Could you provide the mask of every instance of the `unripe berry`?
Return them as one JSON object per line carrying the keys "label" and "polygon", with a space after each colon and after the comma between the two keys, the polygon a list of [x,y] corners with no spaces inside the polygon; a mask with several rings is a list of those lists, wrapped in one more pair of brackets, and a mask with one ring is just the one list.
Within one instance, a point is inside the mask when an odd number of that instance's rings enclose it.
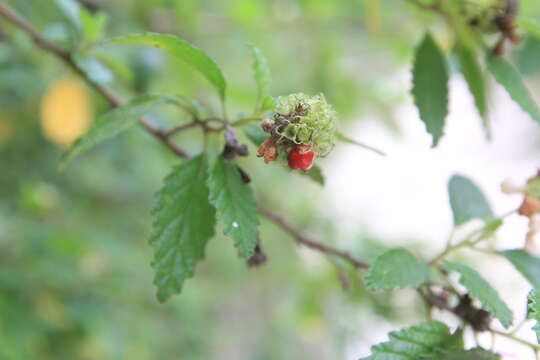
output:
{"label": "unripe berry", "polygon": [[291,150],[288,155],[288,164],[291,169],[296,170],[309,170],[312,166],[314,162],[315,158],[315,154],[312,150],[311,146],[303,145],[299,145]]}

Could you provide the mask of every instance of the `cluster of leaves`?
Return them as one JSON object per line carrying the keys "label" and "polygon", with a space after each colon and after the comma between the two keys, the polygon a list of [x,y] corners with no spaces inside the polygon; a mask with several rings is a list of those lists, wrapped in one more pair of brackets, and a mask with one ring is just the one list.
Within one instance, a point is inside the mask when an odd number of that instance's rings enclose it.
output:
{"label": "cluster of leaves", "polygon": [[[506,329],[513,324],[513,314],[494,288],[488,283],[478,271],[462,263],[446,261],[440,266],[436,260],[425,264],[407,250],[400,248],[390,250],[376,258],[365,279],[366,286],[375,290],[389,290],[407,287],[423,288],[438,282],[440,278],[431,276],[430,267],[443,273],[456,272],[460,278],[459,283],[464,287],[467,296],[478,301],[482,308],[498,320]],[[429,322],[390,334],[390,341],[373,347],[371,356],[365,359],[385,359],[385,354],[393,354],[396,359],[423,358],[464,359],[498,359],[497,355],[489,353],[479,348],[465,353],[462,347],[455,348],[455,343],[450,346],[448,340],[460,332],[450,335],[445,325]],[[449,182],[448,190],[455,226],[459,226],[475,219],[481,219],[485,222],[479,233],[480,237],[475,241],[464,240],[453,247],[453,249],[463,246],[473,246],[481,240],[491,237],[502,223],[502,219],[496,219],[487,200],[478,187],[470,180],[457,174]],[[528,296],[529,310],[529,317],[537,322],[533,329],[540,338],[539,295],[540,259],[521,249],[498,251],[492,255],[505,257],[534,289]],[[450,279],[440,285],[454,287]],[[409,353],[413,348],[414,354]]]}
{"label": "cluster of leaves", "polygon": [[[425,125],[428,132],[432,137],[432,145],[437,146],[444,132],[445,122],[448,114],[449,96],[449,84],[450,74],[448,57],[452,57],[459,65],[459,69],[467,83],[484,126],[487,136],[490,137],[489,112],[487,99],[488,89],[488,71],[497,82],[504,87],[513,100],[536,121],[540,123],[540,111],[524,83],[521,75],[514,65],[503,57],[493,53],[484,42],[481,35],[473,31],[461,16],[455,15],[452,9],[442,9],[456,32],[456,39],[451,56],[446,55],[430,32],[426,33],[416,50],[412,72],[413,81],[412,94],[421,118]],[[538,24],[532,20],[520,22],[528,31],[532,38],[539,38]]]}
{"label": "cluster of leaves", "polygon": [[[204,151],[174,167],[158,193],[153,213],[154,228],[150,241],[156,252],[153,263],[158,300],[163,301],[181,291],[184,281],[194,275],[197,264],[204,257],[206,244],[214,236],[217,222],[222,224],[225,235],[231,238],[240,256],[245,259],[253,255],[259,237],[257,205],[251,186],[233,157],[224,150],[221,142],[217,150],[206,147]],[[470,238],[446,250],[442,257],[429,262],[419,260],[409,251],[401,248],[389,250],[375,259],[365,278],[365,285],[372,290],[387,290],[410,287],[423,291],[441,281],[433,276],[431,269],[444,274],[456,272],[464,289],[458,294],[472,298],[507,329],[513,324],[513,314],[498,293],[478,271],[462,263],[445,261],[441,265],[439,260],[460,246],[475,246],[478,242],[492,237],[503,220],[495,217],[485,197],[473,182],[462,176],[454,176],[449,183],[449,197],[456,227],[478,218],[485,222],[476,239]],[[241,127],[249,139],[256,144],[263,140],[260,128],[252,125],[272,109],[273,101],[269,95],[270,73],[267,63],[258,48],[250,46],[254,59],[254,71],[258,92],[255,107],[251,115],[229,123],[225,104],[227,91],[225,78],[216,63],[201,50],[174,36],[152,33],[146,33],[111,39],[100,44],[130,44],[150,46],[162,50],[192,66],[214,86],[222,105],[221,131],[227,138],[235,127]],[[482,349],[464,350],[460,329],[453,333],[442,323],[429,322],[392,333],[388,342],[374,346],[369,360],[386,359],[389,353],[397,359],[498,359],[496,355]],[[428,32],[417,50],[413,70],[413,96],[435,146],[443,135],[444,122],[448,112],[448,67],[443,53]],[[101,116],[89,131],[64,154],[63,165],[100,143],[130,128],[155,107],[162,104],[170,104],[184,110],[194,118],[194,124],[204,129],[201,109],[191,100],[179,96],[143,95]],[[510,63],[500,57],[489,55],[484,64],[480,63],[474,41],[467,41],[468,35],[455,48],[462,72],[474,97],[480,115],[487,120],[486,91],[483,67],[487,68],[518,104],[540,123],[540,112],[532,100],[518,73]],[[80,36],[74,57],[77,65],[93,82],[100,84],[105,80],[95,77],[95,66],[104,62],[102,53],[89,46],[101,39],[106,18],[100,14],[92,15],[69,0],[58,0]],[[529,295],[530,317],[538,321],[540,259],[522,250],[510,250],[496,253],[507,259],[536,288]],[[324,181],[320,169],[315,166],[307,175],[320,183]],[[364,146],[339,133],[339,140]],[[445,278],[441,285],[455,287],[450,278]],[[540,335],[540,324],[533,328]],[[460,34],[466,31],[459,27],[455,30]]]}

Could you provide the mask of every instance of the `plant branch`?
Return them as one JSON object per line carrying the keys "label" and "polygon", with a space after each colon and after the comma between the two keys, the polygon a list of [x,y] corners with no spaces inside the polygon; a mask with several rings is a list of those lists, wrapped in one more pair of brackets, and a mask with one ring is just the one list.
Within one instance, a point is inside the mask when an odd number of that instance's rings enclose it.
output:
{"label": "plant branch", "polygon": [[[37,46],[54,56],[77,74],[90,86],[104,98],[113,107],[120,107],[124,102],[110,89],[97,83],[88,77],[86,73],[79,67],[74,58],[72,53],[59,47],[42,36],[33,26],[14,10],[6,4],[0,3],[0,16],[27,34]],[[187,158],[188,154],[182,149],[175,144],[165,132],[145,119],[139,119],[140,125],[153,135],[177,155],[182,158]]]}
{"label": "plant branch", "polygon": [[347,252],[334,248],[319,242],[308,237],[296,229],[281,216],[264,207],[259,207],[259,213],[277,225],[295,239],[297,243],[318,251],[330,255],[336,256],[348,262],[356,268],[369,268],[368,264],[356,259]]}
{"label": "plant branch", "polygon": [[535,350],[540,350],[540,346],[533,343],[520,338],[514,335],[497,330],[495,330],[491,329],[490,332],[510,339],[516,342],[520,343],[529,347]]}

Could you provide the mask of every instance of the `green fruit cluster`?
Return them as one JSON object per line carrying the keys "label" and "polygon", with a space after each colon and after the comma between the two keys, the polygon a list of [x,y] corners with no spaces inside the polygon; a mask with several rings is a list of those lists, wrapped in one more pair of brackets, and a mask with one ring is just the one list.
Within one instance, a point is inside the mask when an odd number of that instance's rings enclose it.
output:
{"label": "green fruit cluster", "polygon": [[484,33],[494,33],[500,30],[496,20],[504,16],[507,10],[508,4],[507,0],[461,0],[462,11],[467,22]]}
{"label": "green fruit cluster", "polygon": [[332,150],[335,145],[337,114],[333,108],[326,100],[323,94],[311,96],[301,93],[297,93],[286,96],[282,96],[277,98],[274,118],[277,124],[275,133],[280,137],[278,144],[289,141],[298,145],[302,144],[311,146],[313,151],[319,156],[324,157]]}

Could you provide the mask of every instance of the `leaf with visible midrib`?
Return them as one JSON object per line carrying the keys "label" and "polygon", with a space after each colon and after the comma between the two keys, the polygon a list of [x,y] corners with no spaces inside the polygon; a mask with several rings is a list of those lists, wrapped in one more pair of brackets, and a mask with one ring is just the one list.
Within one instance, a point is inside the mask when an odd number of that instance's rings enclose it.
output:
{"label": "leaf with visible midrib", "polygon": [[263,99],[268,96],[271,83],[271,73],[266,59],[263,55],[260,49],[251,44],[248,44],[252,52],[254,60],[253,67],[254,77],[257,84],[257,92],[258,92],[256,104],[255,109],[256,112],[260,110],[263,103]]}
{"label": "leaf with visible midrib", "polygon": [[482,304],[483,308],[491,313],[495,317],[500,320],[501,324],[506,328],[513,324],[513,316],[512,312],[504,302],[500,298],[496,290],[492,288],[490,284],[475,270],[463,264],[446,262],[444,266],[447,270],[458,272],[461,275],[460,282],[469,292],[470,297],[478,300]]}
{"label": "leaf with visible midrib", "polygon": [[532,98],[519,73],[513,66],[505,60],[499,57],[492,56],[488,60],[488,68],[495,78],[497,82],[505,88],[513,100],[536,121],[540,123],[540,111],[537,105]]}
{"label": "leaf with visible midrib", "polygon": [[508,250],[499,252],[502,255],[513,264],[513,265],[528,281],[535,289],[540,289],[540,258],[533,256],[525,251],[521,250]]}
{"label": "leaf with visible midrib", "polygon": [[165,180],[164,185],[157,195],[157,202],[152,212],[154,219],[150,244],[154,247],[155,253],[152,265],[155,270],[154,284],[158,287],[157,297],[161,303],[175,293],[180,293],[184,280],[193,276],[197,262],[204,257],[205,247],[209,239],[214,236],[215,218],[215,210],[208,200],[209,192],[206,182],[207,174],[207,161],[204,155],[200,155],[175,167]]}
{"label": "leaf with visible midrib", "polygon": [[61,167],[63,167],[77,156],[98,144],[121,133],[137,123],[140,118],[151,110],[154,106],[165,103],[172,104],[178,103],[174,98],[154,95],[145,95],[133,99],[127,103],[108,112],[99,117],[87,133],[80,137],[66,153],[61,157]]}
{"label": "leaf with visible midrib", "polygon": [[204,52],[188,42],[173,35],[154,33],[143,33],[114,38],[104,41],[103,44],[134,44],[150,46],[161,49],[181,59],[195,68],[213,84],[217,89],[222,100],[225,100],[226,84],[223,74],[220,69],[214,61]]}
{"label": "leaf with visible midrib", "polygon": [[218,217],[223,223],[225,227],[225,235],[229,236],[233,239],[241,257],[248,258],[252,255],[257,242],[259,221],[257,214],[257,206],[250,186],[242,181],[239,171],[235,164],[221,156],[215,161],[214,168],[209,172],[208,182],[210,193],[209,199],[217,210]]}
{"label": "leaf with visible midrib", "polygon": [[458,226],[474,218],[479,218],[484,219],[494,217],[490,206],[481,190],[469,179],[460,175],[453,175],[449,182],[448,189],[449,197],[454,219],[455,226]]}
{"label": "leaf with visible midrib", "polygon": [[457,44],[456,51],[460,64],[460,69],[468,85],[470,91],[474,98],[475,103],[480,115],[484,120],[484,125],[487,131],[489,131],[486,117],[487,115],[487,109],[486,94],[484,74],[481,67],[476,58],[476,54],[468,48],[461,44]]}
{"label": "leaf with visible midrib", "polygon": [[442,350],[455,347],[455,342],[446,325],[436,321],[431,321],[398,331],[389,333],[389,341],[375,345],[371,347],[371,355],[359,360],[407,360],[420,359],[437,354]]}
{"label": "leaf with visible midrib", "polygon": [[413,68],[413,87],[412,92],[414,99],[419,111],[421,120],[425,123],[427,131],[432,135],[433,139],[432,147],[436,146],[443,134],[445,119],[448,113],[448,75],[446,63],[444,56],[429,33],[426,34],[416,53]]}
{"label": "leaf with visible midrib", "polygon": [[365,278],[365,285],[372,289],[383,289],[385,290],[397,288],[402,288],[408,286],[418,286],[426,282],[429,277],[429,269],[427,265],[419,262],[410,252],[404,249],[394,249],[386,252],[376,258],[374,263],[369,269],[369,271]]}

